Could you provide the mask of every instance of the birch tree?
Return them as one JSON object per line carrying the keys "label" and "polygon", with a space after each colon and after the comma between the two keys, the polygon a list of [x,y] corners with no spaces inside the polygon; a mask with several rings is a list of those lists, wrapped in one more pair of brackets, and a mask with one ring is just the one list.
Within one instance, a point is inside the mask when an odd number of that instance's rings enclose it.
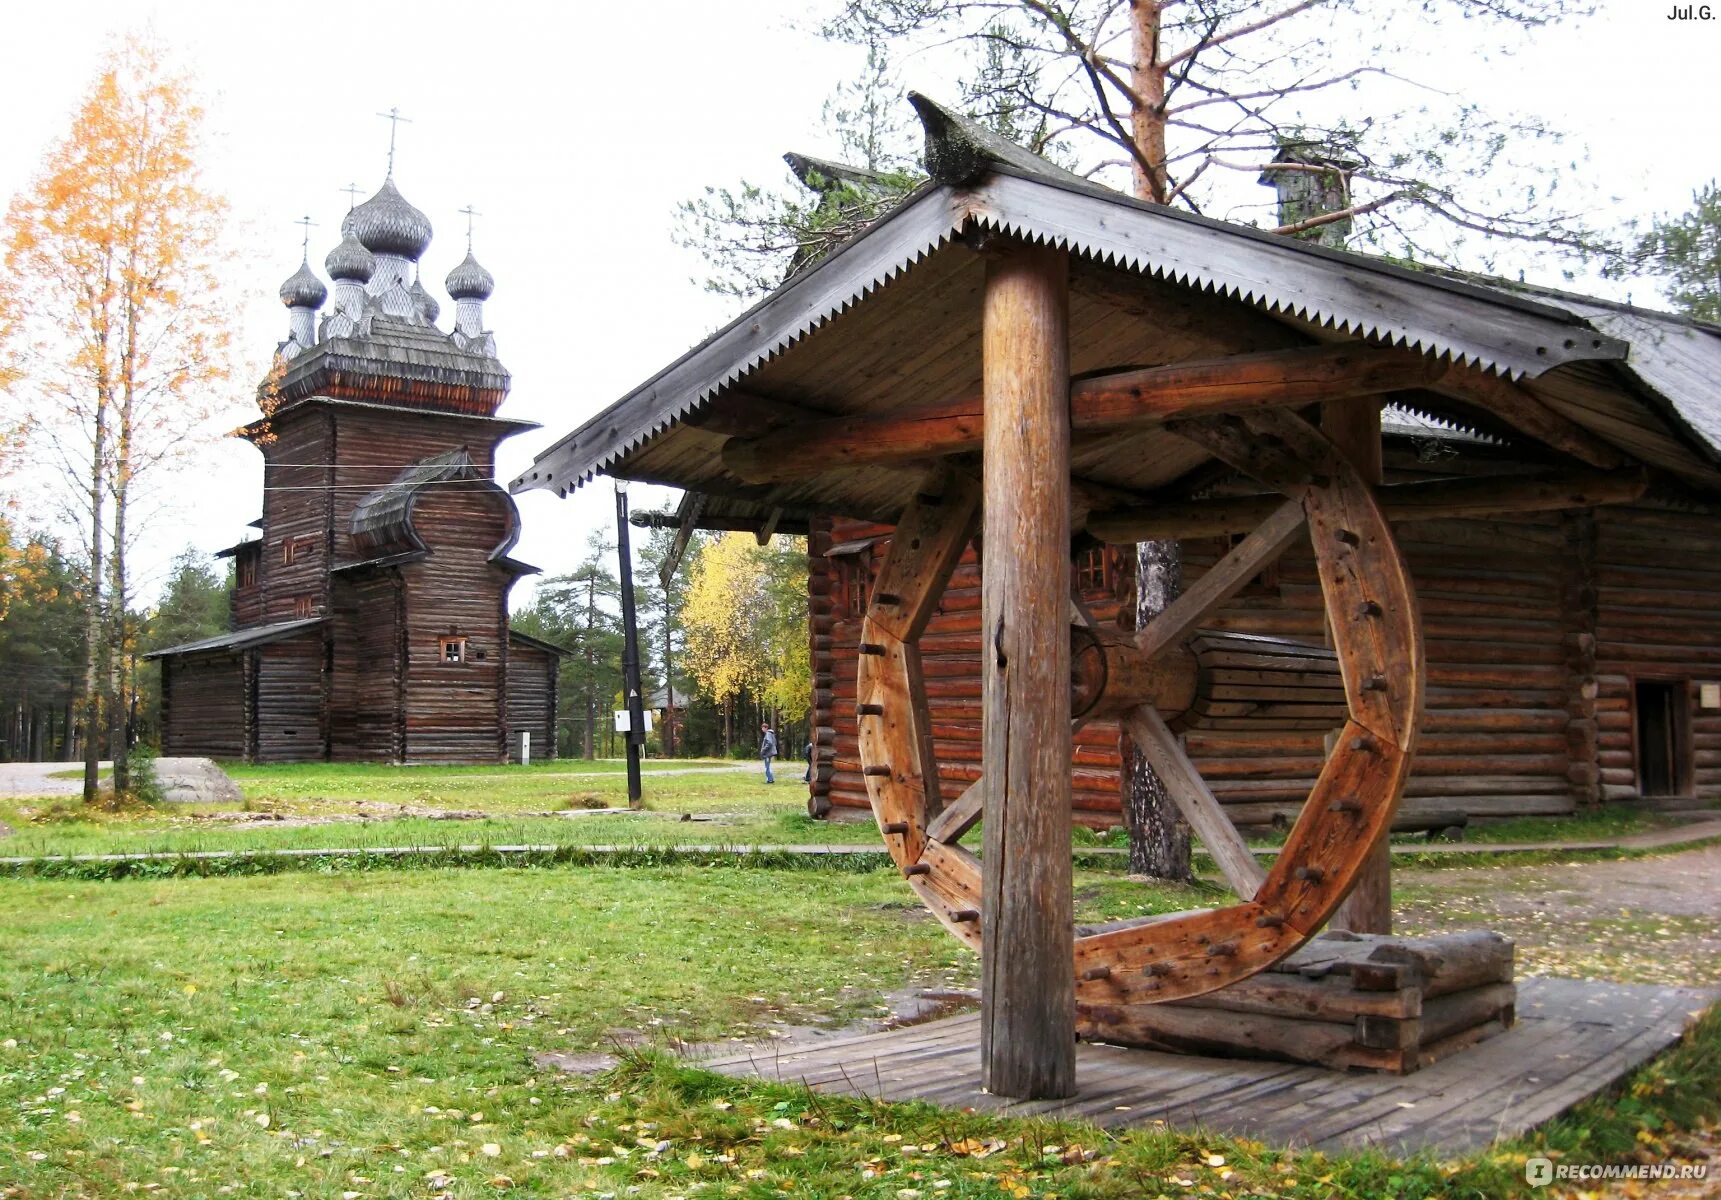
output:
{"label": "birch tree", "polygon": [[737,702],[749,695],[780,722],[804,720],[811,701],[810,645],[807,633],[805,546],[801,539],[786,539],[786,547],[761,547],[746,533],[727,533],[702,543],[692,564],[680,621],[685,632],[684,661],[695,681],[725,712],[725,753],[733,747],[733,713]]}
{"label": "birch tree", "polygon": [[5,227],[6,261],[16,305],[16,325],[10,340],[30,437],[58,472],[65,507],[79,519],[90,575],[84,594],[87,641],[82,708],[86,801],[95,799],[104,710],[116,793],[128,788],[124,762],[132,641],[128,553],[135,538],[132,505],[141,481],[170,465],[222,404],[218,387],[231,376],[229,353],[234,314],[221,279],[225,202],[202,183],[198,165],[204,116],[188,76],[172,68],[158,47],[134,35],[109,51],[73,115],[69,131],[49,148],[40,175],[10,204]]}

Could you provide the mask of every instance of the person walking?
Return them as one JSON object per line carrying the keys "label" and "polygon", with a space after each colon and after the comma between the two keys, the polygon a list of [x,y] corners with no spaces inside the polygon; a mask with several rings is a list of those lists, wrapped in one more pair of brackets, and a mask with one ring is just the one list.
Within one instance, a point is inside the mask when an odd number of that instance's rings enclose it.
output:
{"label": "person walking", "polygon": [[772,758],[778,754],[778,742],[774,732],[768,723],[763,723],[761,727],[762,735],[760,751],[764,766],[765,781],[768,785],[774,783],[774,777],[772,771]]}
{"label": "person walking", "polygon": [[812,781],[812,774],[814,762],[814,744],[810,739],[805,746],[805,756],[807,764],[806,771],[804,777],[804,782],[810,784]]}

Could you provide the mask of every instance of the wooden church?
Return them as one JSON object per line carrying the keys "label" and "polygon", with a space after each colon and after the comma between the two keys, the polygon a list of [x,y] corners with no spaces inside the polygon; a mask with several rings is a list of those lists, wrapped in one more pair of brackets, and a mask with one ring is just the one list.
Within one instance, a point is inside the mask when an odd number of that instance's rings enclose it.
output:
{"label": "wooden church", "polygon": [[153,653],[161,663],[163,753],[256,761],[501,762],[554,755],[558,648],[508,628],[508,596],[515,581],[536,569],[509,556],[519,534],[518,508],[493,479],[495,448],[503,439],[537,426],[496,415],[511,386],[482,313],[495,282],[470,251],[446,278],[456,308],[451,331],[438,327],[440,306],[419,281],[418,263],[432,241],[432,224],[398,191],[391,174],[375,195],[346,214],[340,242],[324,260],[334,291],[330,292],[306,262],[280,288],[290,325],[260,399],[266,416],[239,430],[264,456],[264,492],[258,537],[218,552],[235,560],[230,633]]}

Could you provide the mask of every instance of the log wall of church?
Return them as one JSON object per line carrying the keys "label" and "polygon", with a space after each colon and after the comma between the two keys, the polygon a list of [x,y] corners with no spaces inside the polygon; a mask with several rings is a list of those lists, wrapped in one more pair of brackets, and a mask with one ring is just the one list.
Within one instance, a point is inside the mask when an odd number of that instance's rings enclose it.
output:
{"label": "log wall of church", "polygon": [[342,761],[398,761],[402,754],[402,677],[404,588],[398,573],[385,570],[339,581],[334,590],[334,629],[335,645],[331,731],[331,756]]}
{"label": "log wall of church", "polygon": [[[350,533],[353,510],[366,495],[391,483],[405,468],[425,459],[462,448],[468,451],[478,471],[487,477],[492,473],[494,444],[498,436],[493,425],[416,411],[405,417],[397,412],[344,408],[331,410],[335,424],[330,446],[335,462],[331,515],[333,534],[332,543],[336,562],[357,562],[373,553],[353,546]],[[430,525],[419,526],[429,542],[435,535]]]}
{"label": "log wall of church", "polygon": [[[508,648],[506,621],[507,574],[488,559],[508,528],[507,496],[475,485],[426,490],[416,501],[415,520],[420,529],[435,531],[433,555],[400,569],[406,588],[405,629],[404,736],[406,762],[500,762],[506,759],[506,675]],[[445,663],[439,646],[444,637],[465,638],[463,661]]]}
{"label": "log wall of church", "polygon": [[520,733],[529,732],[531,736],[531,756],[534,761],[554,758],[556,751],[555,726],[559,659],[549,651],[509,638],[509,655],[506,670],[508,761],[518,763],[521,759]]}
{"label": "log wall of church", "polygon": [[162,662],[161,710],[163,735],[161,752],[168,757],[208,757],[226,760],[241,760],[246,754],[244,661],[237,653],[168,658]]}
{"label": "log wall of church", "polygon": [[326,682],[326,641],[322,628],[314,627],[304,635],[269,643],[252,651],[255,677],[253,684],[254,724],[252,758],[259,762],[317,761],[325,758],[328,745]]}
{"label": "log wall of church", "polygon": [[[324,411],[308,409],[282,420],[274,440],[261,447],[265,456],[264,533],[259,570],[261,623],[273,623],[326,613],[331,545],[331,494],[328,489],[333,442],[333,423]],[[292,542],[291,562],[285,546]]]}

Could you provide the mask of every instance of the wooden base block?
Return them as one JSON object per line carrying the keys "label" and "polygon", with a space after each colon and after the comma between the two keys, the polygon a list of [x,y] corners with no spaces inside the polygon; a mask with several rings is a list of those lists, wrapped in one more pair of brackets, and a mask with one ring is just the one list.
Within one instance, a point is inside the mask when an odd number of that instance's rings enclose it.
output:
{"label": "wooden base block", "polygon": [[1476,932],[1421,939],[1360,935],[1336,930],[1322,935],[1266,972],[1197,998],[1154,1004],[1078,1006],[1077,1035],[1088,1040],[1196,1054],[1291,1060],[1335,1068],[1406,1074],[1510,1028],[1515,1021],[1516,988],[1512,981],[1513,943],[1497,934]]}

